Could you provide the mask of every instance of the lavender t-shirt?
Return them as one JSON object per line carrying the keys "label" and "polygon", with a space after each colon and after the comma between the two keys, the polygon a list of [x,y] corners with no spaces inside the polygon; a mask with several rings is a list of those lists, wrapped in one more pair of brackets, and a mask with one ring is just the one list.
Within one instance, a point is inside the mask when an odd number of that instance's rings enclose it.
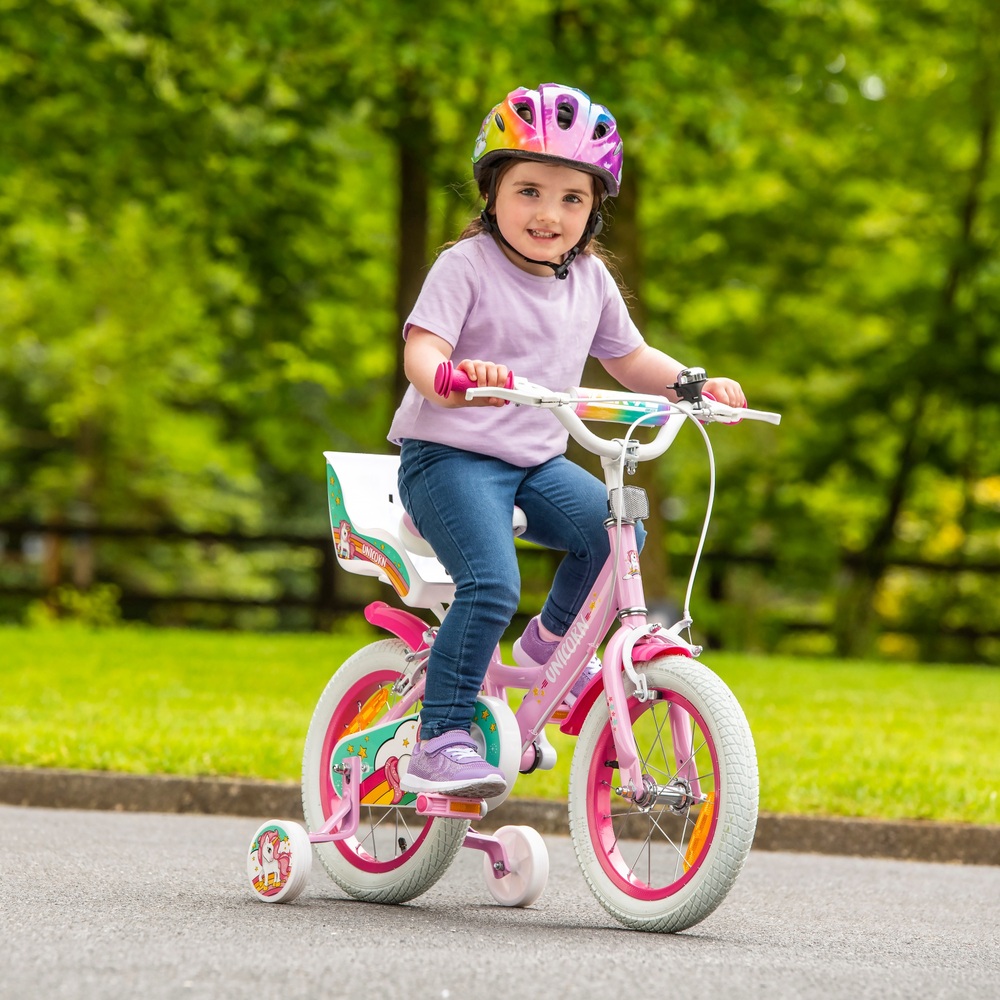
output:
{"label": "lavender t-shirt", "polygon": [[[432,267],[403,330],[404,338],[412,325],[430,331],[453,345],[452,360],[481,359],[507,365],[515,374],[557,390],[579,385],[587,357],[610,358],[626,356],[645,342],[631,319],[618,287],[603,263],[592,255],[578,257],[565,280],[531,274],[515,266],[487,234],[463,240],[441,253]],[[426,400],[411,384],[395,414],[387,439],[396,444],[409,437],[494,456],[519,467],[532,467],[565,452],[569,434],[550,412],[523,406],[446,408]]]}

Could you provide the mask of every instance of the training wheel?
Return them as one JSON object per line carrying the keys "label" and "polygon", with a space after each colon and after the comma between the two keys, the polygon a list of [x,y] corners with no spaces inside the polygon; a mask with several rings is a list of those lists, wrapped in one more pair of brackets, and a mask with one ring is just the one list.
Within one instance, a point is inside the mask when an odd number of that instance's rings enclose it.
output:
{"label": "training wheel", "polygon": [[511,870],[501,878],[495,877],[491,860],[487,854],[484,858],[484,875],[489,892],[502,905],[513,907],[529,906],[540,897],[546,885],[549,871],[549,859],[547,849],[541,836],[533,827],[512,825],[500,828],[493,834],[503,845],[509,860]]}
{"label": "training wheel", "polygon": [[307,832],[300,824],[290,821],[269,820],[258,828],[251,843],[247,858],[247,875],[252,890],[259,900],[270,903],[287,902],[296,898],[306,886],[312,866],[312,846]]}

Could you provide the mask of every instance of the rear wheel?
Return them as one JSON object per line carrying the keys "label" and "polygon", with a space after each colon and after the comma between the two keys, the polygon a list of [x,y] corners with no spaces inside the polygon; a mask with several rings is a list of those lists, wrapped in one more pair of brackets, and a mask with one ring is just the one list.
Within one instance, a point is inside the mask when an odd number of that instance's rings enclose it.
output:
{"label": "rear wheel", "polygon": [[710,914],[723,901],[743,866],[754,837],[758,805],[758,771],[752,735],[741,707],[721,679],[702,665],[684,657],[664,657],[646,664],[644,670],[653,699],[643,702],[630,698],[628,707],[644,774],[645,792],[634,801],[623,788],[606,701],[599,698],[583,723],[572,763],[569,794],[570,827],[578,860],[591,890],[608,912],[625,925],[640,930],[675,932],[692,926]]}
{"label": "rear wheel", "polygon": [[[354,837],[315,846],[319,859],[335,882],[352,897],[370,902],[401,903],[422,894],[442,876],[464,840],[469,821],[419,816],[412,807],[413,795],[400,793],[394,778],[398,778],[398,763],[385,767],[386,787],[364,795],[369,801],[360,805],[360,823]],[[307,735],[303,763],[303,811],[309,830],[319,831],[340,801],[332,770],[333,752],[341,738],[353,730],[376,726],[399,701],[395,686],[414,672],[415,663],[406,659],[410,649],[401,640],[391,639],[374,642],[355,653],[336,671],[317,704]]]}

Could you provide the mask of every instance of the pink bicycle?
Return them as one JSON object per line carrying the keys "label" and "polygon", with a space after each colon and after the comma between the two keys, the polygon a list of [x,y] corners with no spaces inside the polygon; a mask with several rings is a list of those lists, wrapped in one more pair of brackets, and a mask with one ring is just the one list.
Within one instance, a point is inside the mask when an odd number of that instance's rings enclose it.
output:
{"label": "pink bicycle", "polygon": [[[521,775],[554,766],[556,756],[544,733],[548,724],[576,737],[568,788],[569,828],[583,875],[602,906],[624,925],[640,930],[676,932],[701,921],[722,902],[743,866],[755,834],[758,804],[758,773],[753,739],[744,713],[725,683],[697,658],[701,651],[680,634],[691,626],[689,603],[714,496],[714,462],[704,424],[754,419],[778,423],[779,415],[723,405],[701,395],[705,372],[688,368],[677,379],[678,403],[663,397],[579,389],[557,392],[514,377],[507,388],[477,389],[449,365],[439,371],[438,390],[504,398],[513,404],[551,409],[576,441],[601,458],[608,492],[611,553],[587,601],[547,665],[533,672],[505,663],[496,648],[477,705],[473,734],[485,759],[502,769],[509,781],[505,792],[486,802],[403,792],[399,786],[415,737],[427,659],[437,628],[410,611],[374,602],[365,610],[367,620],[390,635],[357,651],[336,670],[318,702],[306,738],[303,766],[303,812],[309,832],[297,823],[271,820],[259,826],[251,844],[246,871],[256,897],[266,901],[291,901],[306,885],[314,851],[336,883],[354,899],[396,904],[419,896],[439,879],[462,846],[483,851],[486,886],[503,905],[527,906],[539,898],[548,877],[548,856],[542,836],[528,826],[506,826],[489,835],[470,826],[504,801]],[[413,527],[396,496],[397,457],[326,452],[331,522],[339,563],[347,571],[376,577],[392,586],[407,608],[424,609],[442,621],[455,590],[450,579]],[[682,621],[670,627],[648,621],[634,524],[650,515],[645,492],[623,482],[639,463],[661,457],[688,421],[705,439],[712,471],[708,508],[689,582]],[[569,707],[565,697],[606,641],[599,672]],[[583,421],[628,423],[625,436],[611,441],[594,434]],[[641,444],[633,435],[642,426],[659,426],[653,439]],[[515,508],[511,529],[524,530],[523,514]],[[512,690],[524,693],[515,709],[508,699]]]}

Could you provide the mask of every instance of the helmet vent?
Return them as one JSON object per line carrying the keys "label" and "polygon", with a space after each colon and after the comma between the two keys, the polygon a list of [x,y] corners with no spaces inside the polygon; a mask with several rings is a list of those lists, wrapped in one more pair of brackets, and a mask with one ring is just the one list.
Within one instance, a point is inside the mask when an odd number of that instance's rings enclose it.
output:
{"label": "helmet vent", "polygon": [[567,130],[572,126],[575,112],[575,108],[570,103],[561,103],[557,105],[557,124],[560,129]]}
{"label": "helmet vent", "polygon": [[498,128],[501,132],[505,131],[505,124],[503,119],[501,115],[497,112],[494,116],[495,122]]}
{"label": "helmet vent", "polygon": [[515,111],[519,117],[529,124],[533,124],[533,113],[530,104],[525,102],[521,102],[513,105]]}
{"label": "helmet vent", "polygon": [[609,126],[605,122],[601,122],[595,127],[592,138],[598,140],[604,137],[610,130]]}

